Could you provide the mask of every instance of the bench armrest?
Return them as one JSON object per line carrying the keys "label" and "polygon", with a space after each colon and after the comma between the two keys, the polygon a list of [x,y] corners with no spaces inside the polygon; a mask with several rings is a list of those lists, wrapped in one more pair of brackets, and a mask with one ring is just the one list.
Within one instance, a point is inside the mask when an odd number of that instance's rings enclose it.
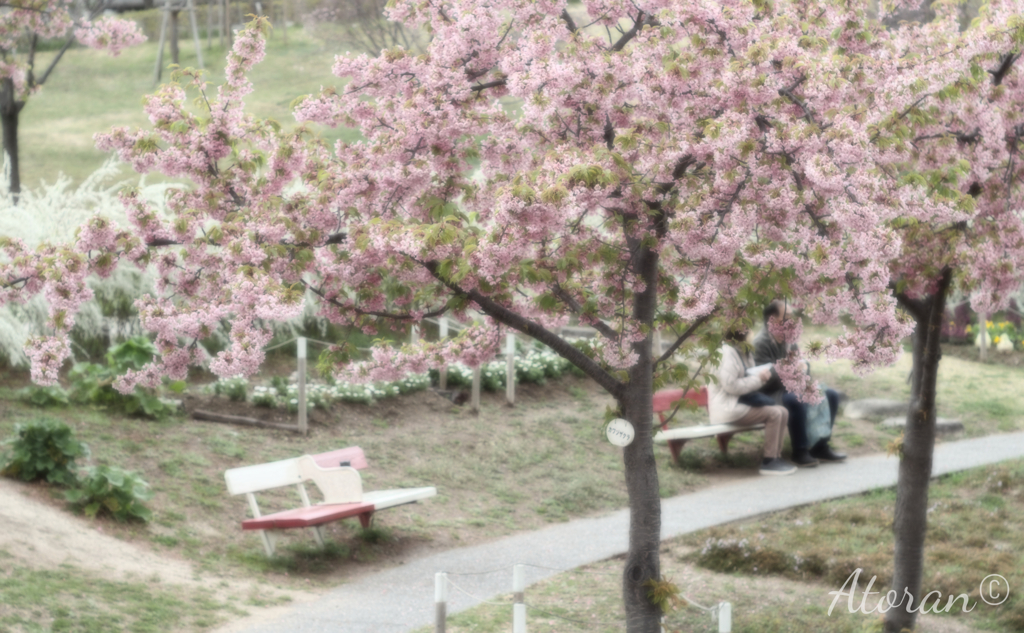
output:
{"label": "bench armrest", "polygon": [[298,459],[299,470],[304,480],[313,481],[323,495],[325,504],[338,504],[357,503],[363,500],[361,477],[356,468],[346,467],[324,468],[318,465],[312,456],[304,455]]}

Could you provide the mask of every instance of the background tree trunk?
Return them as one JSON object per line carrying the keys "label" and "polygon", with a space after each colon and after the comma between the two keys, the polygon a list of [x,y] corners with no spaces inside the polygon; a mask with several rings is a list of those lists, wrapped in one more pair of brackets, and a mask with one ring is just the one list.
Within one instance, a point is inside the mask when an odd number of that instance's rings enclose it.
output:
{"label": "background tree trunk", "polygon": [[943,271],[936,293],[918,301],[899,296],[900,302],[913,316],[916,325],[913,340],[913,362],[910,410],[907,417],[899,468],[893,528],[895,545],[892,587],[903,602],[885,613],[885,633],[898,633],[903,630],[913,630],[920,602],[923,571],[924,549],[927,527],[928,492],[931,474],[935,435],[937,374],[941,357],[940,337],[946,300],[952,276],[951,268]]}
{"label": "background tree trunk", "polygon": [[12,79],[4,78],[0,83],[0,124],[2,124],[3,146],[10,175],[9,189],[16,205],[20,192],[20,177],[18,139],[18,126],[20,111],[24,106],[24,101],[18,101]]}
{"label": "background tree trunk", "polygon": [[173,9],[170,13],[170,29],[169,40],[172,63],[178,65],[179,63],[179,32],[178,28],[179,20],[179,11]]}

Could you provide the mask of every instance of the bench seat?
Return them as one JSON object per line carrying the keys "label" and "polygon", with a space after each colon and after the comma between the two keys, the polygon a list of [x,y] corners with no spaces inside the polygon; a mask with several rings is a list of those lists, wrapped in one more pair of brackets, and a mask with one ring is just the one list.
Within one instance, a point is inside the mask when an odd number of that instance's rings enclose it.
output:
{"label": "bench seat", "polygon": [[671,440],[687,440],[714,436],[726,433],[733,433],[760,429],[764,428],[764,424],[743,425],[729,423],[731,424],[701,425],[675,428],[658,431],[654,437],[654,441],[659,444],[666,444]]}
{"label": "bench seat", "polygon": [[436,495],[436,489],[431,486],[422,488],[383,490],[363,493],[363,502],[340,504],[320,504],[264,515],[258,518],[247,519],[242,522],[242,530],[257,530],[313,527],[346,518],[357,516],[366,527],[370,516],[375,511],[415,502]]}
{"label": "bench seat", "polygon": [[360,503],[316,505],[279,512],[242,521],[242,530],[263,530],[313,527],[345,518],[372,513],[375,509],[372,503],[364,502]]}

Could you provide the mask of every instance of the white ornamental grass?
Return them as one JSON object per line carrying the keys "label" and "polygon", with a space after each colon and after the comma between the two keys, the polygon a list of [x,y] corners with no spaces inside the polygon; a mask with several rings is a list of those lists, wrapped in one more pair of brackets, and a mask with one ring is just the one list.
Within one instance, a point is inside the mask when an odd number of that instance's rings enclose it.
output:
{"label": "white ornamental grass", "polygon": [[[94,216],[104,217],[119,226],[127,227],[128,223],[117,193],[128,181],[118,179],[121,173],[119,163],[111,158],[75,188],[70,178],[61,173],[53,184],[42,182],[35,188],[23,188],[16,206],[8,187],[9,175],[6,160],[3,167],[4,176],[0,181],[0,235],[22,239],[30,249],[45,241],[64,243],[74,240],[76,229]],[[87,281],[98,299],[88,303],[77,316],[73,335],[75,339],[112,341],[122,340],[138,333],[137,325],[104,316],[100,304],[106,301],[107,305],[126,297],[129,304],[144,292],[151,292],[153,276],[128,266],[121,266],[107,279],[92,278]],[[31,336],[47,332],[48,305],[41,295],[24,304],[0,306],[0,354],[13,366],[27,366],[28,360],[23,351],[25,341]],[[179,185],[168,184],[146,185],[143,178],[138,185],[140,194],[162,211],[162,201],[167,191]]]}
{"label": "white ornamental grass", "polygon": [[[162,215],[166,212],[166,197],[172,190],[184,188],[180,183],[147,184],[144,176],[136,180],[123,178],[122,164],[112,157],[77,186],[63,173],[51,185],[41,181],[37,188],[24,187],[16,206],[9,190],[9,170],[5,159],[0,184],[0,235],[22,239],[30,249],[45,241],[67,243],[74,240],[76,229],[95,216],[103,217],[120,227],[129,227],[118,193],[127,185],[134,184],[142,197]],[[125,264],[119,267],[107,279],[91,278],[87,280],[97,299],[84,305],[76,318],[72,339],[107,345],[143,333],[133,309],[121,318],[104,316],[102,306],[117,304],[131,306],[135,299],[154,292],[154,274]],[[24,304],[0,306],[0,357],[13,366],[27,367],[29,361],[22,350],[29,337],[47,332],[48,305],[41,295]],[[329,325],[327,319],[317,316],[318,305],[314,295],[307,291],[302,314],[289,321],[270,323],[276,339],[289,339],[301,335],[325,335]],[[214,346],[222,348],[229,344],[227,328],[222,327],[211,333],[210,339]],[[77,356],[84,350],[73,348]]]}

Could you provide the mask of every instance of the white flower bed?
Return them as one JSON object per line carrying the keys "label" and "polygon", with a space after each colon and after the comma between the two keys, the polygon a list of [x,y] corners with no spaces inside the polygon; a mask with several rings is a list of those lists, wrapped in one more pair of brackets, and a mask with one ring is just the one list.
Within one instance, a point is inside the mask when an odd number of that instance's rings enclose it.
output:
{"label": "white flower bed", "polygon": [[[426,373],[410,375],[399,381],[387,383],[361,384],[354,384],[343,382],[331,384],[312,382],[306,384],[306,395],[308,404],[312,408],[326,409],[336,402],[355,402],[368,404],[377,400],[426,389],[430,386],[430,378]],[[277,385],[255,385],[253,389],[251,402],[256,406],[271,408],[284,407],[291,411],[298,410],[298,386],[295,382],[283,385],[279,381]],[[221,393],[225,391],[223,387],[213,386],[213,393]],[[237,378],[219,380],[217,385],[231,381],[233,385]]]}
{"label": "white flower bed", "polygon": [[[324,383],[311,382],[306,385],[307,401],[311,408],[327,409],[335,402],[350,402],[370,404],[378,400],[427,389],[437,377],[437,371],[432,369],[429,373],[411,374],[398,381],[382,383],[358,384],[344,382]],[[558,378],[572,367],[569,362],[548,349],[534,349],[516,359],[515,371],[517,383],[543,383],[549,378]],[[283,407],[293,412],[298,408],[298,386],[294,383],[286,383],[283,379],[275,378],[273,385],[257,385],[253,387],[251,401],[256,406],[271,408]],[[496,359],[481,367],[482,388],[487,391],[496,391],[505,388],[506,360]],[[447,376],[448,385],[452,387],[471,386],[473,370],[460,362],[448,367]],[[220,380],[207,390],[213,393],[223,395],[235,394],[232,399],[237,399],[242,384],[249,385],[244,378],[235,377]]]}

